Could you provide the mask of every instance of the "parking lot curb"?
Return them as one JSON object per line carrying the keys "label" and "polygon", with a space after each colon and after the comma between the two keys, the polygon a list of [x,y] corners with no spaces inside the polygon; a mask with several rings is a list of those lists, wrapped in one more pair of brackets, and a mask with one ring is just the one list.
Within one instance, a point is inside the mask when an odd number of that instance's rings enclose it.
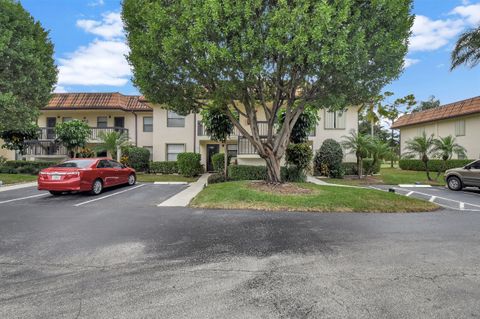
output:
{"label": "parking lot curb", "polygon": [[195,183],[191,183],[189,187],[177,194],[171,197],[165,201],[157,205],[159,207],[184,207],[188,206],[192,199],[200,193],[203,189],[207,183],[208,177],[211,174],[203,174]]}
{"label": "parking lot curb", "polygon": [[32,182],[28,183],[24,183],[11,185],[4,186],[0,186],[0,192],[8,191],[13,190],[20,189],[24,188],[37,186],[37,182]]}

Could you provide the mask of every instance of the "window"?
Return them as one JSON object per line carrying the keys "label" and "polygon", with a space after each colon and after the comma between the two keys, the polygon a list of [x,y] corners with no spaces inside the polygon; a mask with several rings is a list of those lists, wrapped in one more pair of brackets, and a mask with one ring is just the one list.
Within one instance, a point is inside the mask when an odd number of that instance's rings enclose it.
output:
{"label": "window", "polygon": [[71,117],[63,117],[62,120],[63,123],[65,123],[73,120],[73,118]]}
{"label": "window", "polygon": [[143,117],[143,132],[153,132],[153,117]]}
{"label": "window", "polygon": [[122,164],[114,160],[110,160],[108,161],[110,166],[111,167],[117,169],[122,169],[125,167]]}
{"label": "window", "polygon": [[197,135],[200,136],[204,136],[205,134],[203,124],[199,119],[197,122]]}
{"label": "window", "polygon": [[459,159],[467,159],[467,158],[466,154],[461,153],[457,153],[458,160]]}
{"label": "window", "polygon": [[227,153],[229,157],[237,157],[238,145],[236,144],[227,144]]}
{"label": "window", "polygon": [[346,127],[346,116],[345,111],[335,111],[333,112],[325,111],[325,129],[345,129]]}
{"label": "window", "polygon": [[167,111],[167,127],[185,127],[185,116],[179,115],[176,113],[172,111]]}
{"label": "window", "polygon": [[93,160],[70,160],[63,162],[54,166],[54,167],[58,167],[77,168],[86,168],[91,166],[95,161]]}
{"label": "window", "polygon": [[112,168],[112,167],[108,160],[100,160],[97,165],[97,168]]}
{"label": "window", "polygon": [[477,161],[472,164],[471,165],[470,167],[474,169],[480,169],[480,161]]}
{"label": "window", "polygon": [[97,117],[97,127],[100,128],[106,128],[108,125],[108,118],[105,116],[99,116],[101,117]]}
{"label": "window", "polygon": [[142,147],[146,149],[149,151],[150,157],[149,155],[149,160],[152,161],[153,159],[153,147],[151,146],[144,146]]}
{"label": "window", "polygon": [[183,144],[167,144],[167,161],[176,161],[177,159],[178,154],[181,153],[185,152],[185,145]]}
{"label": "window", "polygon": [[457,121],[455,124],[455,135],[458,136],[465,136],[465,120],[460,120],[462,121]]}

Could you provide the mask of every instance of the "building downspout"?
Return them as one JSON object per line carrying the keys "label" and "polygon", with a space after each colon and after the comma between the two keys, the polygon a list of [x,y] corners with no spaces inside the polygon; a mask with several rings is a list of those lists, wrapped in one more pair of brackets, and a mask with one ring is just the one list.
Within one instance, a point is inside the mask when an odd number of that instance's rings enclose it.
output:
{"label": "building downspout", "polygon": [[193,147],[193,152],[196,153],[196,132],[197,126],[196,113],[194,113],[193,134],[193,142],[194,140]]}

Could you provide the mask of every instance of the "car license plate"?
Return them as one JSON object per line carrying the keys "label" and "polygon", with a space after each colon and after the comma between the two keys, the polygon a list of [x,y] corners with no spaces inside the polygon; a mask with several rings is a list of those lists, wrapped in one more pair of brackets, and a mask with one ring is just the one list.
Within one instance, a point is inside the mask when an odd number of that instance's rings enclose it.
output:
{"label": "car license plate", "polygon": [[60,180],[61,178],[61,176],[59,175],[52,175],[52,180]]}

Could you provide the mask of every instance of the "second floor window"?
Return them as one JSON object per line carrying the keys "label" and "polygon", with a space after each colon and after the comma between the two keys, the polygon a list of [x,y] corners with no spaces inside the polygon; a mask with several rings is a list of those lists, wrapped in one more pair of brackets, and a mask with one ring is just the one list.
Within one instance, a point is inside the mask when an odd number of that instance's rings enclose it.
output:
{"label": "second floor window", "polygon": [[455,123],[455,135],[458,136],[465,136],[466,131],[465,126],[465,120],[460,120]]}
{"label": "second floor window", "polygon": [[143,132],[153,132],[153,117],[143,117]]}
{"label": "second floor window", "polygon": [[108,125],[108,118],[105,116],[100,116],[102,117],[97,117],[97,127],[100,128],[106,128]]}
{"label": "second floor window", "polygon": [[345,129],[346,127],[346,116],[345,111],[338,111],[330,112],[326,110],[325,113],[325,129]]}
{"label": "second floor window", "polygon": [[63,117],[62,120],[63,123],[69,122],[73,120],[73,118],[71,117]]}
{"label": "second floor window", "polygon": [[179,115],[176,113],[172,111],[167,111],[167,127],[185,127],[185,116]]}

